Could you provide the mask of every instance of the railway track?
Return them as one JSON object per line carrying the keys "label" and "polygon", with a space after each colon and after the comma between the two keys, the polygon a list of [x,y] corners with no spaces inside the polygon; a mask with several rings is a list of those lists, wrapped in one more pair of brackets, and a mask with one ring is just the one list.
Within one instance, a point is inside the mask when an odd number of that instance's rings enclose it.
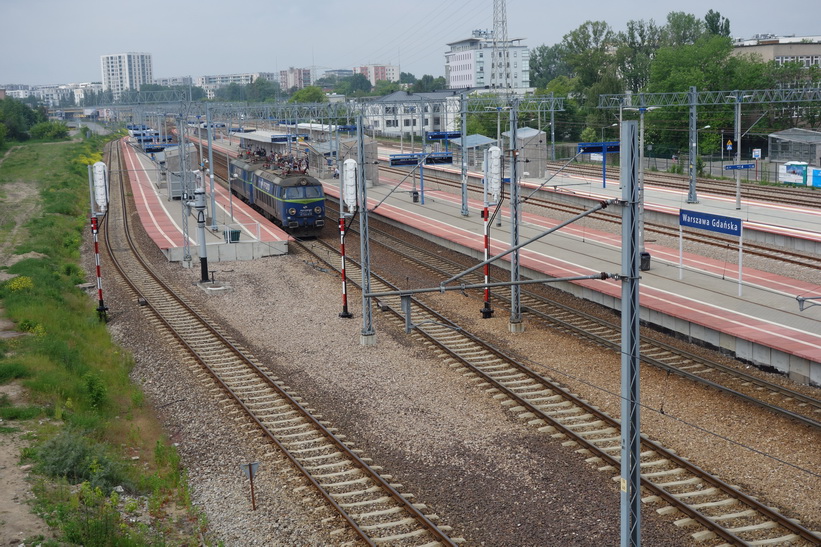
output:
{"label": "railway track", "polygon": [[[816,430],[821,430],[821,402],[817,399],[726,365],[713,361],[647,336],[642,336],[640,350],[642,362],[726,393],[772,412],[795,420]],[[534,292],[521,288],[522,302],[522,311],[547,326],[588,340],[595,344],[616,352],[621,352],[621,327],[619,323],[613,322],[573,309]],[[445,280],[465,270],[464,266],[439,254],[428,251],[373,227],[369,227],[370,241],[381,245],[404,260],[426,269]],[[466,283],[480,284],[485,281],[480,272],[475,272],[464,279]],[[498,291],[492,292],[494,301],[509,304],[509,297]],[[356,227],[352,226],[348,231],[358,235]]]}
{"label": "railway track", "polygon": [[[617,420],[489,344],[466,332],[457,325],[413,299],[410,318],[414,335],[429,344],[449,366],[460,370],[478,387],[483,389],[519,418],[588,457],[587,461],[603,472],[615,472],[613,479],[617,481],[621,448],[620,425]],[[646,503],[663,502],[686,515],[678,524],[699,523],[704,529],[692,535],[699,540],[716,539],[732,545],[819,545],[821,536],[701,469],[649,439],[642,437],[641,448],[642,487],[650,494],[643,499]],[[317,259],[338,272],[338,266],[328,262],[327,257],[336,253],[332,244],[317,240],[298,244]],[[390,314],[397,324],[406,325],[400,296],[384,296],[379,299],[378,308]],[[387,281],[372,275],[371,290],[376,293],[393,292],[398,290]],[[346,266],[347,279],[361,279],[361,271],[354,261],[348,260]]]}
{"label": "railway track", "polygon": [[[818,261],[818,256],[782,248],[773,247],[752,242],[744,242],[744,254],[797,265],[805,267]],[[706,231],[696,231],[685,227],[681,232],[681,236],[684,240],[723,249],[738,251],[739,240]],[[539,197],[537,195],[527,198],[526,207],[545,215],[549,212],[565,215],[574,216],[584,211],[584,208]],[[644,220],[645,233],[676,239],[679,239],[679,227]],[[461,192],[461,184],[432,174],[427,170],[425,179],[428,184],[434,183],[453,193]],[[602,210],[595,213],[592,218],[617,225],[621,225],[621,215]],[[381,171],[402,176],[406,175],[408,171],[396,168],[380,167]],[[482,187],[469,184],[468,191],[480,199],[482,198]],[[528,196],[530,192],[525,190],[523,195]]]}
{"label": "railway track", "polygon": [[[821,193],[811,188],[801,187],[791,187],[779,185],[765,185],[754,182],[742,182],[741,191],[743,198],[794,205],[814,207],[821,207]],[[651,171],[645,171],[645,184],[658,187],[670,188],[685,191],[689,191],[689,180],[687,176]],[[729,196],[736,196],[736,182],[732,180],[723,180],[708,178],[697,178],[696,183],[699,190],[713,194]],[[564,169],[565,173],[595,180],[601,180],[601,167],[590,165],[571,164]],[[560,169],[564,163],[555,162],[548,162],[548,171]],[[618,169],[613,169],[614,177],[618,173]]]}
{"label": "railway track", "polygon": [[247,349],[242,348],[205,316],[183,300],[154,273],[151,267],[141,256],[133,240],[129,229],[122,169],[119,168],[120,143],[116,143],[110,173],[118,173],[120,178],[112,181],[113,186],[119,185],[119,192],[112,191],[111,207],[104,220],[105,251],[135,296],[144,306],[150,321],[179,345],[192,359],[191,367],[199,371],[201,377],[210,379],[224,398],[230,398],[236,411],[255,427],[290,460],[296,470],[303,475],[339,516],[343,525],[334,534],[354,533],[365,544],[418,545],[454,545],[463,541],[447,537],[448,527],[434,524],[438,516],[425,514],[425,505],[411,502],[412,495],[400,492],[402,485],[391,483],[390,475],[380,475],[378,466],[374,465],[330,426],[319,418],[281,381],[264,368]]}

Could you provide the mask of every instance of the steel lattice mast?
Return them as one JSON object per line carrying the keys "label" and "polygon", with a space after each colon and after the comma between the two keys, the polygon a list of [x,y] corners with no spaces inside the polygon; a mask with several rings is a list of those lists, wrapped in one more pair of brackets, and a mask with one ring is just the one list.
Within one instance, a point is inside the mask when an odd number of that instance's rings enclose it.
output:
{"label": "steel lattice mast", "polygon": [[493,61],[491,66],[492,74],[491,87],[505,89],[509,89],[509,58],[506,11],[506,0],[494,0],[493,4],[494,6],[493,19],[494,24],[493,37]]}

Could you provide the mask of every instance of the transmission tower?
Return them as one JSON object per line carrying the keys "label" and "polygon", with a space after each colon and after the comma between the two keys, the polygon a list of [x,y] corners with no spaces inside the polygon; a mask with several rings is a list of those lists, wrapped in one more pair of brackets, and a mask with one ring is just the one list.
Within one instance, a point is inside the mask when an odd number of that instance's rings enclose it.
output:
{"label": "transmission tower", "polygon": [[491,68],[492,72],[492,87],[496,88],[509,89],[509,69],[510,71],[506,10],[506,0],[493,0],[494,9],[493,18],[494,23],[493,36],[493,60]]}

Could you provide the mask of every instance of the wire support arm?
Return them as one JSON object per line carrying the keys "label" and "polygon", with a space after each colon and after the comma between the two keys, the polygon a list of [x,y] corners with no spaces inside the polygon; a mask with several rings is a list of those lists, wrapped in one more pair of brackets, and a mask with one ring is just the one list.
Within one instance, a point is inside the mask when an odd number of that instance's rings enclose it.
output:
{"label": "wire support arm", "polygon": [[506,250],[505,251],[486,260],[446,280],[441,283],[442,287],[468,274],[509,254],[558,230],[576,221],[608,207],[609,205],[619,203],[619,199],[602,200],[598,205],[534,237]]}
{"label": "wire support arm", "polygon": [[507,287],[515,285],[522,285],[579,281],[584,280],[618,280],[622,278],[621,274],[603,272],[587,275],[558,278],[521,280],[516,282],[501,282],[453,285],[448,287],[442,286],[437,287],[390,291],[375,293],[367,293],[363,295],[368,298],[382,298],[396,296],[404,297],[417,294],[452,291],[464,292],[464,290],[503,287]]}

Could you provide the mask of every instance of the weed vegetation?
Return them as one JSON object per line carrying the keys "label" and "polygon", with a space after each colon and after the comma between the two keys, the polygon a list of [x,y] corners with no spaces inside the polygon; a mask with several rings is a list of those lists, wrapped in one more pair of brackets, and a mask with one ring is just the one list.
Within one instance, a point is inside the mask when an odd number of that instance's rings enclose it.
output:
{"label": "weed vegetation", "polygon": [[191,507],[186,477],[175,448],[165,439],[151,408],[144,403],[143,394],[128,380],[133,358],[113,343],[95,308],[97,302],[79,287],[86,277],[79,264],[83,230],[88,229],[89,194],[87,165],[102,159],[103,138],[94,137],[84,140],[56,144],[27,143],[13,149],[0,166],[0,198],[7,198],[7,185],[25,183],[38,198],[39,206],[31,217],[23,220],[24,235],[5,213],[0,228],[0,245],[8,242],[14,229],[18,229],[13,246],[4,252],[19,255],[13,265],[0,267],[11,278],[0,284],[0,300],[6,315],[24,335],[0,340],[0,384],[15,382],[25,387],[26,405],[13,405],[8,397],[0,398],[1,435],[28,430],[30,443],[21,456],[21,463],[32,464],[37,512],[52,526],[56,539],[29,538],[24,542],[48,545],[190,545],[204,542],[204,519]]}

